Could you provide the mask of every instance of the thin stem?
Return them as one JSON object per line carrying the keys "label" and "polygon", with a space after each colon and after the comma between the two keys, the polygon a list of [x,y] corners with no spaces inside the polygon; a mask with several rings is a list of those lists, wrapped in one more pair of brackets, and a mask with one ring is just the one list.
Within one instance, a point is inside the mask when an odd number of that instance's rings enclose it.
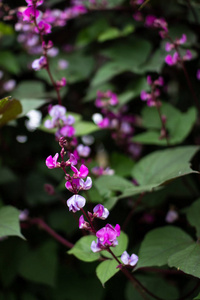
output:
{"label": "thin stem", "polygon": [[83,208],[80,208],[80,209],[88,221],[91,227],[93,233],[96,234],[96,231],[93,225],[93,224],[90,219],[86,213]]}
{"label": "thin stem", "polygon": [[68,248],[70,248],[71,249],[74,245],[67,240],[61,236],[51,228],[44,222],[45,221],[39,218],[32,218],[34,219],[30,219],[29,221],[31,224],[35,224],[39,226],[39,227],[43,229],[56,240]]}
{"label": "thin stem", "polygon": [[[51,82],[55,90],[57,95],[58,103],[60,106],[62,103],[62,102],[59,89],[51,73],[49,65],[49,59],[47,53],[47,51],[44,46],[43,48],[43,44],[45,44],[45,42],[43,36],[39,27],[36,20],[36,19],[35,15],[33,18],[34,24],[36,27],[39,33],[39,35],[43,50],[43,53],[46,59],[46,64],[45,69],[46,69],[49,76]],[[34,8],[36,12],[36,5],[34,5]]]}
{"label": "thin stem", "polygon": [[123,232],[131,219],[133,214],[134,214],[135,210],[137,207],[141,202],[143,197],[144,197],[145,193],[144,192],[140,194],[140,195],[134,204],[132,209],[126,218],[122,226],[122,227]]}

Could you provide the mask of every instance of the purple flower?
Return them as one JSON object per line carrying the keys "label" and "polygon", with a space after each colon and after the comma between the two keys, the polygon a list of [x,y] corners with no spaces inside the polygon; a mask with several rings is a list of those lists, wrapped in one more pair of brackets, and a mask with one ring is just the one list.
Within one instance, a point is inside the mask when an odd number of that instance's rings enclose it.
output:
{"label": "purple flower", "polygon": [[168,42],[165,44],[165,49],[168,53],[169,52],[174,48],[174,45]]}
{"label": "purple flower", "polygon": [[133,267],[134,266],[137,264],[138,260],[139,259],[137,255],[133,254],[130,256],[129,255],[127,252],[128,251],[124,251],[122,255],[121,254],[121,258],[122,262],[126,265],[129,265]]}
{"label": "purple flower", "polygon": [[65,186],[69,191],[74,192],[79,192],[81,190],[89,190],[92,186],[92,179],[89,177],[88,176],[85,182],[84,181],[84,180],[80,178],[73,178],[72,182],[68,181],[66,182]]}
{"label": "purple flower", "polygon": [[79,144],[77,147],[77,151],[79,156],[83,157],[87,157],[89,156],[91,151],[90,147],[82,145],[83,144]]}
{"label": "purple flower", "polygon": [[14,89],[16,85],[16,81],[12,79],[9,80],[5,82],[4,81],[3,88],[4,90],[8,92],[13,90]]}
{"label": "purple flower", "polygon": [[89,223],[84,220],[84,216],[82,214],[79,219],[79,228],[82,229],[88,229],[86,230],[90,229],[90,227]]}
{"label": "purple flower", "polygon": [[34,18],[38,18],[40,14],[40,12],[33,6],[28,6],[28,8],[27,8],[22,12],[23,20],[24,21],[33,22]]}
{"label": "purple flower", "polygon": [[174,210],[169,210],[165,218],[165,220],[167,223],[171,223],[175,222],[178,218],[178,213]]}
{"label": "purple flower", "polygon": [[64,76],[61,80],[56,82],[57,88],[59,88],[59,89],[65,86],[67,82],[66,78]]}
{"label": "purple flower", "polygon": [[69,64],[67,60],[61,59],[59,59],[58,62],[58,68],[61,70],[67,69]]}
{"label": "purple flower", "polygon": [[182,36],[179,40],[178,39],[176,43],[179,44],[184,44],[187,40],[187,36],[184,34],[182,34]]}
{"label": "purple flower", "polygon": [[108,217],[109,213],[108,209],[103,206],[104,205],[99,204],[95,206],[93,210],[93,217],[99,218],[104,220]]}
{"label": "purple flower", "polygon": [[47,63],[46,57],[42,56],[40,58],[33,61],[32,64],[32,68],[36,71],[46,67]]}
{"label": "purple flower", "polygon": [[183,56],[183,60],[191,60],[192,58],[192,54],[190,50],[186,50],[186,54]]}
{"label": "purple flower", "polygon": [[39,6],[43,4],[43,0],[36,0],[38,1],[32,0],[24,0],[27,2],[28,6],[33,6],[34,5]]}
{"label": "purple flower", "polygon": [[117,224],[114,229],[113,226],[109,224],[107,224],[107,225],[98,231],[96,233],[97,239],[98,237],[97,242],[93,241],[91,245],[91,249],[93,252],[97,252],[107,248],[108,247],[112,246],[113,247],[117,245],[118,245],[117,237],[120,235],[120,226]]}
{"label": "purple flower", "polygon": [[179,56],[177,52],[175,52],[173,56],[171,55],[167,55],[165,58],[165,62],[169,65],[171,66],[176,64],[178,62]]}
{"label": "purple flower", "polygon": [[35,27],[35,32],[37,33],[41,33],[43,35],[51,33],[51,25],[47,23],[42,20],[37,24],[37,27]]}
{"label": "purple flower", "polygon": [[153,26],[155,19],[156,21],[156,16],[152,15],[148,15],[145,20],[145,24],[148,28],[149,27]]}
{"label": "purple flower", "polygon": [[69,211],[75,212],[74,213],[78,211],[85,206],[86,200],[85,198],[81,196],[76,194],[77,195],[74,195],[67,200],[67,206],[69,207]]}
{"label": "purple flower", "polygon": [[75,134],[75,130],[74,127],[67,125],[63,127],[62,127],[59,132],[59,134],[60,134],[65,137],[71,137]]}
{"label": "purple flower", "polygon": [[60,163],[58,162],[57,161],[57,160],[59,156],[59,155],[57,152],[53,158],[51,155],[47,157],[46,162],[46,166],[50,169],[56,168],[60,167]]}
{"label": "purple flower", "polygon": [[77,168],[72,165],[71,164],[71,168],[74,173],[74,178],[86,178],[89,172],[88,168],[84,165],[82,164],[79,171],[78,170]]}

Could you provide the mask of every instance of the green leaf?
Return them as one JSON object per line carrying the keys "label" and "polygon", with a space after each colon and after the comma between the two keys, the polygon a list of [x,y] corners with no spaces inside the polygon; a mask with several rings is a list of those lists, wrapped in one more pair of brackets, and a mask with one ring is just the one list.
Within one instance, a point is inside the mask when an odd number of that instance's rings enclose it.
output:
{"label": "green leaf", "polygon": [[5,167],[1,167],[0,170],[0,184],[2,184],[11,183],[11,182],[16,180],[17,178],[17,177],[9,168]]}
{"label": "green leaf", "polygon": [[194,243],[188,247],[187,248],[177,252],[169,257],[168,262],[169,266],[171,267],[175,267],[179,270],[183,271],[184,273],[189,274],[196,277],[200,278],[200,266],[199,262],[200,252],[200,244],[198,243]]}
{"label": "green leaf", "polygon": [[200,300],[200,293],[194,298],[192,299],[194,300]]}
{"label": "green leaf", "polygon": [[184,249],[193,243],[192,238],[182,230],[177,227],[171,226],[165,226],[167,227],[158,228],[151,231],[146,235],[141,245],[139,253],[139,260],[137,265],[135,269],[138,269],[142,267],[155,266],[160,266],[167,265],[169,257],[179,251]]}
{"label": "green leaf", "polygon": [[91,122],[85,121],[74,122],[74,127],[76,131],[76,136],[80,136],[89,134],[95,131],[99,130],[99,127],[95,124]]}
{"label": "green leaf", "polygon": [[19,217],[20,211],[14,207],[12,206],[5,206],[0,209],[0,239],[1,237],[12,236],[17,236],[23,239],[25,239],[23,235],[21,234],[20,230]]}
{"label": "green leaf", "polygon": [[100,42],[104,42],[108,40],[111,40],[117,38],[121,36],[121,33],[119,29],[115,27],[111,27],[109,28],[105,31],[100,34],[98,38],[99,43]]}
{"label": "green leaf", "polygon": [[191,169],[189,162],[195,154],[199,149],[199,146],[184,146],[180,147],[158,151],[154,152],[148,155],[143,158],[133,167],[132,174],[139,184],[139,186],[125,187],[121,195],[118,196],[118,199],[138,194],[143,192],[152,191],[165,184],[180,177],[193,173],[199,173]]}
{"label": "green leaf", "polygon": [[127,176],[131,175],[131,172],[134,165],[134,161],[129,157],[117,152],[113,152],[111,156],[111,168],[114,169],[116,175],[125,176]]}
{"label": "green leaf", "polygon": [[119,272],[119,268],[115,268],[119,265],[117,261],[113,260],[107,260],[99,264],[97,268],[96,267],[96,272],[97,276],[101,282],[104,287],[104,284],[118,272]]}
{"label": "green leaf", "polygon": [[0,68],[2,68],[6,70],[10,73],[15,74],[19,74],[20,72],[20,66],[16,55],[12,54],[12,52],[6,51],[1,51],[0,54]]}
{"label": "green leaf", "polygon": [[36,80],[26,80],[28,81],[23,81],[19,83],[14,91],[15,97],[19,99],[26,99],[28,100],[29,98],[33,99],[40,98],[44,97],[45,93],[45,88],[44,83],[41,82]]}
{"label": "green leaf", "polygon": [[197,238],[200,238],[200,219],[199,215],[200,209],[200,199],[197,200],[187,209],[186,214],[188,220],[191,225],[195,227],[196,231],[196,234]]}
{"label": "green leaf", "polygon": [[10,121],[14,119],[22,112],[22,108],[20,103],[19,101],[15,99],[11,99],[10,97],[7,97],[0,100],[0,127],[4,125]]}
{"label": "green leaf", "polygon": [[99,259],[100,255],[101,254],[92,252],[91,247],[91,245],[92,241],[96,240],[96,237],[94,236],[85,236],[83,237],[77,241],[73,248],[71,249],[66,253],[71,254],[72,254],[82,261],[91,262]]}
{"label": "green leaf", "polygon": [[[185,113],[181,112],[171,105],[167,103],[162,103],[161,110],[162,115],[165,115],[167,119],[166,123],[166,127],[169,133],[169,144],[172,145],[180,143],[187,137],[191,130],[196,120],[197,114],[196,109],[192,107]],[[138,142],[144,144],[151,144],[167,146],[167,142],[165,138],[161,139],[160,138],[161,123],[157,109],[154,107],[145,107],[142,113],[143,126],[150,130],[145,132],[134,136],[133,141]]]}
{"label": "green leaf", "polygon": [[41,246],[40,247],[29,252],[27,254],[21,262],[20,265],[19,270],[19,274],[26,279],[34,282],[39,283],[46,284],[51,286],[55,286],[57,266],[57,258],[56,251],[57,247],[55,243],[53,242],[47,242]]}
{"label": "green leaf", "polygon": [[29,111],[37,109],[46,103],[48,102],[46,100],[38,99],[32,99],[28,98],[30,99],[20,99],[20,102],[22,106],[22,113],[17,117],[19,118],[25,116]]}
{"label": "green leaf", "polygon": [[[120,234],[121,235],[117,238],[118,242],[118,245],[115,247],[111,247],[112,252],[116,255],[114,256],[121,256],[122,253],[127,249],[128,245],[128,237],[122,230]],[[113,257],[109,252],[104,250],[105,251],[101,251],[100,254],[108,258],[111,258],[112,260]]]}

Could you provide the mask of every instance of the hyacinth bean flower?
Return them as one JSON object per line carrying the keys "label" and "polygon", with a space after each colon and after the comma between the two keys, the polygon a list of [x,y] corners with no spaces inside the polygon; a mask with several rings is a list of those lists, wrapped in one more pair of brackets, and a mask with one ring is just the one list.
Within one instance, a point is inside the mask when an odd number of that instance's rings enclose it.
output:
{"label": "hyacinth bean flower", "polygon": [[126,252],[128,251],[124,251],[122,255],[121,254],[121,259],[124,265],[129,265],[133,267],[134,266],[137,264],[138,260],[139,259],[137,255],[133,254],[131,256]]}
{"label": "hyacinth bean flower", "polygon": [[74,213],[78,211],[85,206],[86,200],[85,198],[77,194],[75,195],[74,195],[67,200],[67,206],[69,207],[69,211],[72,211]]}
{"label": "hyacinth bean flower", "polygon": [[99,204],[95,206],[93,210],[93,217],[99,218],[104,220],[108,217],[109,213],[108,209],[103,206],[102,204]]}
{"label": "hyacinth bean flower", "polygon": [[24,0],[27,2],[28,6],[32,6],[35,5],[36,7],[42,5],[43,4],[43,0],[36,0],[38,1],[32,0]]}
{"label": "hyacinth bean flower", "polygon": [[40,70],[41,69],[46,67],[47,63],[46,57],[42,56],[40,58],[33,61],[32,64],[32,68],[36,71]]}
{"label": "hyacinth bean flower", "polygon": [[58,162],[57,161],[57,160],[59,156],[59,155],[60,154],[56,153],[53,158],[51,155],[47,157],[46,162],[46,166],[50,169],[58,168],[60,167],[60,163]]}
{"label": "hyacinth bean flower", "polygon": [[89,190],[92,186],[92,179],[89,177],[88,176],[86,180],[85,183],[83,179],[75,178],[72,180],[72,183],[68,181],[66,182],[65,186],[68,190],[72,192],[76,192],[76,193],[80,191],[81,190]]}
{"label": "hyacinth bean flower", "polygon": [[113,226],[109,224],[107,224],[107,225],[96,232],[97,242],[93,241],[91,244],[91,250],[94,252],[98,252],[111,246],[113,247],[117,245],[118,245],[117,237],[120,235],[120,226],[121,225],[117,224],[114,229]]}
{"label": "hyacinth bean flower", "polygon": [[82,145],[83,144],[79,144],[77,147],[77,151],[79,156],[83,157],[87,157],[89,156],[91,151],[90,147]]}
{"label": "hyacinth bean flower", "polygon": [[34,18],[38,18],[40,14],[40,12],[33,6],[29,6],[22,12],[23,20],[23,21],[32,22],[33,22]]}
{"label": "hyacinth bean flower", "polygon": [[86,230],[90,229],[90,227],[89,223],[84,220],[84,216],[82,214],[79,219],[79,229],[88,229]]}
{"label": "hyacinth bean flower", "polygon": [[79,171],[78,170],[77,168],[72,165],[71,166],[72,171],[74,172],[73,177],[76,178],[84,178],[82,179],[86,178],[89,172],[88,168],[84,165],[82,164]]}

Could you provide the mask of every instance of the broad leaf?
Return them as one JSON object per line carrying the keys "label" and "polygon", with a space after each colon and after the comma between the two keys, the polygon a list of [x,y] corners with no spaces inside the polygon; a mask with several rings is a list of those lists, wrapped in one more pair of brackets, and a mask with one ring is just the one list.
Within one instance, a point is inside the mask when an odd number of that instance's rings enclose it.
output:
{"label": "broad leaf", "polygon": [[116,267],[119,265],[117,261],[109,259],[99,264],[97,268],[96,267],[96,272],[97,276],[101,282],[104,287],[104,285],[105,283],[116,274],[119,270],[120,269]]}
{"label": "broad leaf", "polygon": [[186,214],[188,220],[191,225],[195,227],[196,231],[196,234],[197,238],[200,238],[200,214],[199,216],[200,210],[200,199],[199,199],[196,201],[187,209]]}
{"label": "broad leaf", "polygon": [[200,252],[200,244],[198,243],[194,243],[188,247],[177,252],[173,255],[170,256],[168,260],[168,265],[171,267],[175,267],[179,270],[183,271],[184,273],[189,274],[196,277],[200,278],[200,266],[199,262]]}
{"label": "broad leaf", "polygon": [[20,265],[19,270],[19,274],[26,279],[37,283],[48,284],[46,285],[55,286],[57,267],[57,258],[56,251],[57,245],[53,242],[47,242],[41,246],[40,247],[29,252],[27,254],[21,262]]}
{"label": "broad leaf", "polygon": [[95,124],[91,122],[83,121],[79,121],[74,124],[74,127],[76,131],[76,135],[79,136],[86,135],[98,130],[99,130],[99,127]]}
{"label": "broad leaf", "polygon": [[182,230],[177,227],[171,226],[165,226],[167,227],[158,228],[151,231],[146,235],[141,245],[139,253],[139,260],[136,269],[143,267],[156,266],[160,266],[167,265],[169,257],[174,254],[186,248],[193,243],[192,238]]}
{"label": "broad leaf", "polygon": [[180,147],[158,151],[154,152],[146,156],[137,163],[133,168],[132,173],[133,177],[138,181],[139,186],[125,187],[121,195],[118,196],[118,200],[125,197],[132,196],[144,192],[149,192],[160,187],[177,178],[193,173],[199,173],[191,169],[189,162],[195,154],[199,149],[199,146],[184,146]]}
{"label": "broad leaf", "polygon": [[77,241],[73,248],[71,249],[66,253],[71,254],[72,254],[82,261],[91,262],[99,259],[100,255],[101,254],[92,252],[91,247],[91,245],[92,241],[96,240],[96,237],[94,236],[85,236],[83,237]]}
{"label": "broad leaf", "polygon": [[[166,116],[167,119],[166,123],[166,127],[169,133],[169,144],[172,145],[180,143],[185,139],[190,132],[196,120],[197,113],[195,108],[191,108],[185,113],[180,112],[180,111],[171,105],[167,103],[163,103],[160,109],[162,114]],[[134,136],[133,141],[138,142],[144,144],[151,144],[167,146],[167,142],[165,138],[160,139],[160,131],[162,126],[157,109],[154,107],[145,107],[142,113],[143,126],[149,130],[143,133]]]}
{"label": "broad leaf", "polygon": [[192,299],[194,300],[200,300],[200,293],[194,298]]}
{"label": "broad leaf", "polygon": [[5,98],[0,100],[0,127],[4,125],[10,121],[17,118],[17,117],[22,111],[22,107],[19,101],[15,99],[9,98],[11,97],[7,97]]}
{"label": "broad leaf", "polygon": [[17,236],[24,239],[24,238],[20,231],[19,217],[20,211],[14,207],[12,206],[5,206],[0,209],[0,239],[1,237],[12,236]]}

